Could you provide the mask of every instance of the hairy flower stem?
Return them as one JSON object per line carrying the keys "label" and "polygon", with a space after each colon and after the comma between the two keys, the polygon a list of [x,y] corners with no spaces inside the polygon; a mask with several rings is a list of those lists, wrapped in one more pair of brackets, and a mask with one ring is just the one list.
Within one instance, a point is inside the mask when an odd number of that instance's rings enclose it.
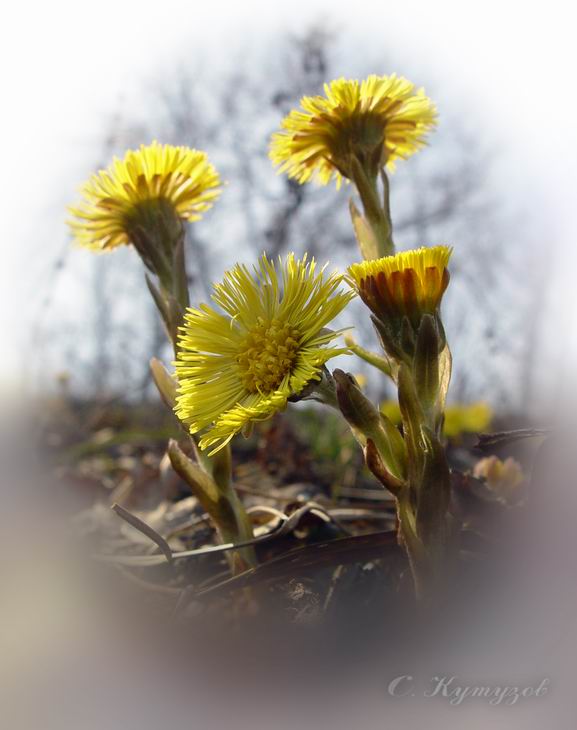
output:
{"label": "hairy flower stem", "polygon": [[[144,263],[158,276],[159,288],[147,277],[148,288],[163,320],[168,337],[177,354],[178,331],[183,322],[189,299],[184,243],[185,233],[182,222],[174,217],[170,210],[159,209],[153,219],[154,225],[140,231],[138,251],[144,251],[146,258],[141,253]],[[173,467],[187,483],[215,524],[223,542],[244,542],[253,538],[251,522],[232,485],[232,466],[230,446],[227,445],[212,457],[204,456],[198,458],[199,466],[193,473],[198,477],[198,469],[205,469],[203,479],[192,478],[192,463],[185,469],[187,456],[179,450],[178,461],[171,456]],[[172,377],[162,372],[158,363],[151,364],[155,383],[165,403],[174,405],[174,394],[167,385],[167,379]],[[254,550],[245,550],[237,555],[232,552],[229,560],[233,572],[238,572],[256,563]],[[196,439],[190,436],[196,454]]]}
{"label": "hairy flower stem", "polygon": [[[409,554],[415,585],[419,594],[430,593],[438,587],[447,563],[447,547],[449,536],[448,512],[451,486],[449,468],[444,448],[440,440],[445,396],[448,385],[448,375],[440,377],[447,355],[446,343],[442,350],[438,339],[435,346],[429,349],[417,347],[411,368],[403,363],[399,369],[398,387],[404,434],[408,456],[408,472],[407,476],[408,496],[406,503],[399,507],[400,531]],[[419,343],[424,339],[423,332],[428,326],[424,318],[419,333]]]}
{"label": "hairy flower stem", "polygon": [[388,180],[383,170],[383,202],[380,201],[376,176],[369,172],[366,167],[353,155],[351,164],[352,178],[361,199],[365,218],[372,232],[376,246],[374,259],[393,254],[395,249],[392,234],[392,225],[390,213]]}
{"label": "hairy flower stem", "polygon": [[427,591],[426,586],[428,582],[424,568],[425,562],[425,547],[417,534],[415,518],[413,509],[410,503],[410,492],[407,488],[403,495],[397,498],[396,502],[397,506],[398,534],[399,542],[405,547],[411,571],[416,596],[418,600],[422,599]]}
{"label": "hairy flower stem", "polygon": [[375,368],[379,370],[391,379],[395,380],[395,376],[396,364],[389,358],[370,351],[357,344],[353,338],[349,335],[345,335],[345,343],[351,352]]}
{"label": "hairy flower stem", "polygon": [[[441,439],[445,399],[451,375],[451,358],[439,312],[440,300],[450,278],[446,266],[451,251],[446,247],[415,250],[377,260],[366,260],[349,268],[362,299],[372,312],[372,319],[380,339],[386,361],[361,351],[357,353],[392,379],[397,388],[403,431],[402,438],[381,413],[379,422],[365,399],[341,378],[341,409],[350,423],[360,430],[366,440],[365,456],[368,468],[396,498],[399,524],[399,538],[407,550],[417,592],[420,596],[433,594],[446,572],[449,532],[450,472]],[[402,449],[395,441],[402,439]],[[383,362],[392,364],[388,370]]]}
{"label": "hairy flower stem", "polygon": [[[253,539],[253,533],[244,508],[230,482],[225,478],[224,482],[216,479],[215,474],[211,477],[198,460],[189,458],[182,450],[176,441],[172,439],[169,442],[167,452],[173,469],[189,486],[206,512],[217,526],[222,543],[242,543]],[[231,568],[235,574],[256,564],[256,556],[253,547],[246,547],[228,554]]]}

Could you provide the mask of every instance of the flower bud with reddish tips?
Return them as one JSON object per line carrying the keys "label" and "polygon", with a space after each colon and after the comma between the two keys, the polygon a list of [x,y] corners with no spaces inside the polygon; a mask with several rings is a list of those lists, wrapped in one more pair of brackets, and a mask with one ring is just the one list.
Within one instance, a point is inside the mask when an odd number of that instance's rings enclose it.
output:
{"label": "flower bud with reddish tips", "polygon": [[416,330],[423,314],[435,315],[438,311],[442,297],[449,283],[449,275],[447,265],[453,249],[447,246],[437,246],[429,248],[421,248],[351,265],[348,270],[348,281],[376,317],[383,322],[400,322],[406,316]]}

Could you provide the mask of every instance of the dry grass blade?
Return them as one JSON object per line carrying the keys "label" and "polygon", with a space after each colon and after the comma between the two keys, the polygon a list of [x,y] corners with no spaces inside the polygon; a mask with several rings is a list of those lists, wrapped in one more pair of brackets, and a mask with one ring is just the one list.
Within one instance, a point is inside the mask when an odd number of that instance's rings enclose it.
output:
{"label": "dry grass blade", "polygon": [[550,435],[552,430],[546,429],[527,428],[488,434],[479,434],[477,442],[474,447],[482,450],[515,442],[524,439]]}
{"label": "dry grass blade", "polygon": [[170,547],[164,538],[151,527],[139,518],[118,504],[112,504],[111,509],[129,524],[146,536],[156,544],[166,559],[170,564],[173,560],[173,554]]}
{"label": "dry grass blade", "polygon": [[[128,522],[148,536],[160,547],[159,539],[170,553],[170,562],[174,560],[198,557],[211,553],[225,552],[255,545],[288,535],[297,527],[303,517],[309,513],[313,514],[327,522],[336,522],[329,513],[316,503],[310,502],[298,509],[289,516],[283,515],[286,519],[279,526],[268,534],[248,541],[207,546],[197,549],[179,552],[172,552],[166,541],[146,524],[118,505],[114,505],[113,509]],[[112,563],[129,567],[149,567],[156,566],[164,562],[164,557],[156,555],[134,556],[96,555],[94,559],[100,562]],[[162,553],[167,557],[166,551]]]}

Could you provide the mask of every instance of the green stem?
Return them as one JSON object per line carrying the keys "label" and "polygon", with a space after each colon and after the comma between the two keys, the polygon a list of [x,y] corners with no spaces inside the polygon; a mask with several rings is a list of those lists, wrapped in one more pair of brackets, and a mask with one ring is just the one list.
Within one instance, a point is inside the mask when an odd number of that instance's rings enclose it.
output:
{"label": "green stem", "polygon": [[424,547],[420,541],[417,534],[414,513],[410,501],[410,495],[408,491],[397,500],[397,515],[399,522],[399,533],[407,553],[415,587],[415,592],[418,599],[422,598],[426,581],[424,577],[424,570],[426,562],[424,554]]}
{"label": "green stem", "polygon": [[370,175],[357,158],[353,156],[351,165],[352,171],[352,179],[358,191],[362,203],[365,216],[373,231],[377,244],[379,258],[380,257],[394,254],[395,248],[392,236],[392,225],[388,197],[388,183],[384,188],[385,206],[380,201],[377,184],[377,177]]}
{"label": "green stem", "polygon": [[392,379],[395,380],[395,372],[391,360],[376,353],[370,351],[357,344],[351,337],[345,337],[345,343],[350,350],[356,355],[372,366],[376,368]]}
{"label": "green stem", "polygon": [[[175,440],[171,439],[168,444],[167,452],[173,469],[187,484],[215,525],[223,543],[239,543],[253,539],[252,525],[243,505],[231,484],[226,487],[222,484],[217,484],[212,476],[205,470],[201,464],[194,461],[185,454]],[[231,567],[234,572],[239,572],[247,566],[254,566],[256,562],[256,556],[253,547],[246,547],[239,551],[240,561],[231,553]]]}
{"label": "green stem", "polygon": [[[174,216],[174,211],[165,206],[159,210],[144,210],[148,217],[149,227],[135,226],[133,241],[145,264],[157,276],[160,283],[159,289],[149,281],[149,290],[165,324],[168,336],[177,355],[178,335],[189,301],[184,242],[184,229],[181,221]],[[184,454],[177,454],[177,446],[173,446],[174,459],[178,459],[180,472],[213,520],[224,542],[243,542],[253,538],[252,527],[243,505],[231,484],[232,471],[230,446],[226,445],[215,457],[202,456],[206,467],[202,480],[198,478],[199,470],[194,470],[197,479],[192,478],[192,466],[185,468],[186,458]],[[238,556],[232,555],[232,565],[234,572],[256,563],[254,550],[247,548],[239,552]],[[166,402],[167,396],[166,382],[159,382],[158,366],[155,381]],[[196,447],[195,437],[191,436],[192,445]]]}
{"label": "green stem", "polygon": [[[390,206],[390,185],[388,176],[385,169],[383,167],[381,170],[381,179],[383,187],[383,208],[384,214],[388,222],[392,233],[392,220]],[[392,238],[391,241],[392,244]],[[394,243],[393,246],[394,249]]]}
{"label": "green stem", "polygon": [[[254,537],[252,526],[250,519],[236,491],[232,486],[221,495],[220,519],[223,528],[219,528],[224,541],[236,544],[251,541]],[[248,567],[253,567],[258,563],[254,547],[248,546],[234,552],[232,558],[232,568],[234,573],[241,572]],[[222,518],[223,514],[228,514],[232,519],[228,526]]]}

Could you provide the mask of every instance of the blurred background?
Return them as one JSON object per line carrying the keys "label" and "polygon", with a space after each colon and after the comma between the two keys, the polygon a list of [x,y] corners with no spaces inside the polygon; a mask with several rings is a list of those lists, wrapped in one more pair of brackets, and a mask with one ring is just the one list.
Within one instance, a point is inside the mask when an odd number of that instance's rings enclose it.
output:
{"label": "blurred background", "polygon": [[[4,261],[2,324],[5,333],[0,370],[5,389],[37,394],[53,392],[65,383],[69,392],[85,398],[134,400],[154,397],[147,365],[149,355],[168,356],[160,324],[144,287],[141,263],[129,248],[101,257],[72,247],[65,225],[65,207],[78,199],[78,186],[95,170],[108,165],[113,156],[154,139],[206,149],[227,183],[221,202],[187,236],[193,300],[206,300],[213,282],[236,260],[251,262],[264,250],[273,255],[305,251],[342,268],[358,257],[346,209],[350,190],[298,185],[275,173],[267,157],[268,138],[302,95],[318,93],[326,80],[396,72],[423,86],[439,107],[439,129],[430,136],[430,147],[397,168],[392,178],[392,212],[399,248],[446,243],[454,246],[451,287],[445,301],[445,318],[456,365],[450,397],[458,401],[485,400],[498,410],[532,415],[554,408],[572,371],[567,355],[575,350],[575,336],[567,321],[574,261],[570,226],[575,169],[574,104],[565,81],[571,60],[563,15],[509,3],[506,8],[449,3],[359,4],[353,14],[318,3],[290,3],[273,9],[250,1],[240,9],[225,3],[166,3],[160,11],[149,4],[103,2],[80,18],[68,2],[36,11],[32,25],[23,9],[11,11],[14,28],[2,50],[5,70],[17,59],[14,72],[6,74],[11,102],[5,119],[5,209],[0,222]],[[356,336],[365,346],[375,345],[369,323],[352,308],[339,324],[356,326]]]}

